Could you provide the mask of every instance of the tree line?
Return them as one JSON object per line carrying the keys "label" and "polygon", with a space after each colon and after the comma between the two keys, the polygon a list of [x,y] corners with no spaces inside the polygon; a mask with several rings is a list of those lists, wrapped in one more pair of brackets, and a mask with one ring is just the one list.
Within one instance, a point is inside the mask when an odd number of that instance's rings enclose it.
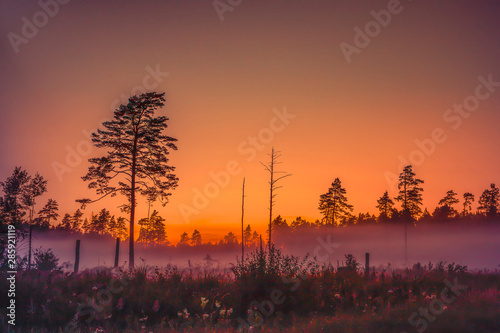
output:
{"label": "tree line", "polygon": [[[153,92],[132,96],[114,111],[113,119],[102,123],[104,128],[92,133],[92,143],[106,152],[103,156],[89,159],[90,167],[82,178],[95,193],[97,197],[77,199],[82,209],[104,198],[122,195],[125,199],[120,208],[128,217],[115,217],[105,209],[91,215],[90,219],[83,219],[81,210],[63,216],[62,221],[54,228],[68,231],[109,236],[129,240],[129,266],[134,267],[135,224],[140,226],[138,241],[147,245],[156,244],[168,244],[164,220],[156,210],[136,223],[136,210],[139,196],[144,196],[149,204],[156,202],[166,205],[173,189],[177,187],[179,179],[174,173],[175,169],[169,162],[168,156],[171,151],[177,150],[176,139],[165,134],[168,117],[156,115],[156,111],[164,106],[165,94]],[[311,223],[298,217],[289,227],[298,228],[309,226],[345,226],[384,222],[405,222],[444,221],[475,216],[494,219],[499,217],[499,189],[493,184],[480,195],[477,212],[472,212],[472,204],[476,198],[470,193],[464,193],[460,209],[455,208],[461,201],[452,189],[439,202],[432,214],[422,207],[423,180],[417,178],[411,165],[405,167],[399,177],[398,195],[392,199],[386,191],[377,201],[378,216],[369,213],[353,215],[353,207],[347,199],[347,192],[337,177],[325,193],[320,195],[319,210],[324,218]],[[37,173],[33,177],[18,166],[9,178],[0,184],[3,195],[0,199],[0,234],[6,231],[7,224],[12,223],[16,225],[21,236],[33,228],[50,229],[59,216],[57,202],[51,198],[36,214],[35,208],[37,199],[47,191],[47,181]],[[289,176],[287,172],[275,170],[280,153],[273,148],[270,162],[264,165],[270,176],[268,243],[270,248],[272,229],[288,227],[288,223],[279,216],[273,219],[273,209],[279,180]],[[181,237],[181,245],[197,245],[201,243],[201,235],[195,234],[190,236],[185,233]],[[256,244],[257,234],[247,235],[247,231],[243,229],[243,240]],[[232,243],[237,237],[230,231],[221,242]],[[395,201],[402,207],[395,208]],[[0,236],[2,243],[5,237]]]}
{"label": "tree line", "polygon": [[[414,224],[421,222],[431,222],[440,223],[475,217],[480,218],[495,219],[500,217],[500,191],[493,182],[488,188],[483,191],[478,200],[477,210],[473,213],[472,204],[475,200],[475,196],[469,192],[463,193],[461,202],[455,190],[448,190],[443,198],[439,201],[432,214],[426,208],[422,210],[423,206],[422,199],[423,190],[422,185],[424,181],[417,178],[412,166],[408,165],[404,168],[399,177],[398,188],[398,194],[395,198],[390,197],[387,190],[378,200],[376,207],[379,212],[378,216],[370,213],[353,215],[353,207],[348,201],[346,189],[343,187],[339,178],[335,178],[327,192],[320,196],[318,209],[324,217],[320,220],[316,221],[314,225],[340,226],[358,225],[374,223],[387,223],[410,222]],[[395,201],[400,203],[400,209],[395,207]]]}
{"label": "tree line", "polygon": [[[60,220],[59,205],[55,199],[48,199],[44,206],[35,214],[35,199],[47,191],[47,181],[38,173],[32,176],[20,167],[16,167],[11,175],[4,181],[0,183],[0,190],[4,193],[0,198],[0,227],[4,234],[8,223],[14,223],[20,237],[26,236],[29,229],[33,229],[41,231],[58,231],[81,235],[104,236],[118,238],[123,241],[128,239],[127,218],[120,216],[112,215],[108,209],[103,208],[96,213],[91,212],[90,217],[84,217],[84,212],[79,208],[73,214],[65,213]],[[140,228],[138,237],[136,241],[146,246],[161,245],[171,245],[167,236],[165,220],[156,209],[149,216],[139,219],[138,224]],[[192,234],[182,233],[178,246],[197,246],[203,244],[201,234],[197,229]],[[258,245],[260,235],[248,225],[244,232],[246,246]],[[238,244],[238,238],[232,231],[215,244],[223,245]],[[6,247],[1,247],[2,252]]]}

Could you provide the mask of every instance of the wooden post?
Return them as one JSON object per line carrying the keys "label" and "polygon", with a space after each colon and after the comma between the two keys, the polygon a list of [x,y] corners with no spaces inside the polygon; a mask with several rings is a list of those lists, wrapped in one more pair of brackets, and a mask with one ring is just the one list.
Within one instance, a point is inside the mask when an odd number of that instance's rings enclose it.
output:
{"label": "wooden post", "polygon": [[74,272],[77,273],[79,269],[80,250],[80,240],[76,240],[76,246],[75,257]]}
{"label": "wooden post", "polygon": [[366,277],[369,277],[370,269],[369,265],[370,265],[369,261],[370,259],[370,255],[369,253],[365,253],[365,273]]}
{"label": "wooden post", "polygon": [[117,237],[116,241],[115,258],[114,267],[117,268],[119,263],[119,253],[120,243],[120,239],[118,238]]}
{"label": "wooden post", "polygon": [[29,246],[28,263],[28,271],[32,270],[31,269],[32,253],[32,230],[33,226],[31,221],[30,223],[29,230]]}

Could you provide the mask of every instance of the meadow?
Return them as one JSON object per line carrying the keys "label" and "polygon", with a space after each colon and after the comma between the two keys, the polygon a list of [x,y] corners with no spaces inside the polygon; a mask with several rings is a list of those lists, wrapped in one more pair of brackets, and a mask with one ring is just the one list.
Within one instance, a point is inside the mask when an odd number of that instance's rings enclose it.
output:
{"label": "meadow", "polygon": [[[498,271],[479,270],[469,271],[466,266],[439,263],[416,264],[409,268],[373,268],[367,273],[354,256],[346,254],[341,267],[320,263],[308,256],[300,257],[284,254],[273,246],[270,252],[260,248],[247,255],[245,262],[238,261],[228,270],[207,269],[194,271],[174,265],[163,267],[140,265],[133,270],[106,268],[82,271],[78,273],[50,270],[19,271],[16,278],[17,321],[15,332],[423,332],[500,332],[500,275]],[[6,301],[2,296],[1,303],[2,330],[7,331]],[[8,288],[6,275],[3,271],[0,283],[0,294],[5,294]]]}

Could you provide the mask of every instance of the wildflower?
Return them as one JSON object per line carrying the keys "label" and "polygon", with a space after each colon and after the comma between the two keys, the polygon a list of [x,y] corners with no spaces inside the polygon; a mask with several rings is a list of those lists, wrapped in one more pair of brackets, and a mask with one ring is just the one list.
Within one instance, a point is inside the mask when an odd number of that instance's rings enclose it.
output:
{"label": "wildflower", "polygon": [[187,309],[186,308],[183,310],[183,314],[182,314],[185,319],[189,318],[190,313],[189,313]]}
{"label": "wildflower", "polygon": [[112,316],[112,314],[108,315],[110,316],[105,316],[104,319],[110,319]]}
{"label": "wildflower", "polygon": [[118,310],[122,310],[124,305],[124,303],[122,298],[120,298],[117,303],[117,305],[116,305]]}
{"label": "wildflower", "polygon": [[155,300],[154,304],[152,309],[153,309],[154,312],[158,312],[160,307],[160,305],[159,300]]}
{"label": "wildflower", "polygon": [[142,321],[140,322],[145,321],[148,319],[148,316],[146,316],[144,317],[139,319],[139,321]]}
{"label": "wildflower", "polygon": [[207,314],[203,314],[202,318],[203,316],[203,320],[205,320],[210,316]]}
{"label": "wildflower", "polygon": [[208,299],[204,297],[201,297],[201,306],[203,310],[208,302]]}
{"label": "wildflower", "polygon": [[223,316],[225,315],[226,311],[227,310],[221,309],[220,311],[220,315]]}
{"label": "wildflower", "polygon": [[103,328],[99,327],[98,326],[94,332],[95,333],[104,333],[105,331]]}
{"label": "wildflower", "polygon": [[219,301],[216,301],[215,304],[216,308],[220,308],[221,305]]}
{"label": "wildflower", "polygon": [[228,317],[231,313],[232,315],[233,309],[233,308],[231,308],[228,310],[227,311]]}
{"label": "wildflower", "polygon": [[79,318],[78,311],[73,318],[72,321],[73,325],[74,324],[78,321],[78,316]]}

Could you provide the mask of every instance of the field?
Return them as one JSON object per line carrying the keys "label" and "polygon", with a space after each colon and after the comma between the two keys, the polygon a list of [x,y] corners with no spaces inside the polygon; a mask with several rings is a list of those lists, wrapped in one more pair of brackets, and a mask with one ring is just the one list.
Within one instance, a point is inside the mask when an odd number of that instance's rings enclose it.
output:
{"label": "field", "polygon": [[[209,270],[194,272],[172,265],[161,268],[142,265],[131,271],[120,269],[85,270],[77,274],[59,271],[43,272],[35,270],[19,272],[16,278],[16,332],[286,332],[500,332],[500,272],[479,271],[469,272],[465,266],[439,263],[417,264],[410,269],[373,269],[367,274],[354,257],[346,254],[344,267],[321,265],[309,257],[300,258],[283,254],[278,248],[271,251],[254,250],[243,263],[239,262],[228,272]],[[2,297],[1,304],[2,330],[7,331],[6,301]],[[6,276],[1,276],[0,293],[6,295],[8,287]]]}

